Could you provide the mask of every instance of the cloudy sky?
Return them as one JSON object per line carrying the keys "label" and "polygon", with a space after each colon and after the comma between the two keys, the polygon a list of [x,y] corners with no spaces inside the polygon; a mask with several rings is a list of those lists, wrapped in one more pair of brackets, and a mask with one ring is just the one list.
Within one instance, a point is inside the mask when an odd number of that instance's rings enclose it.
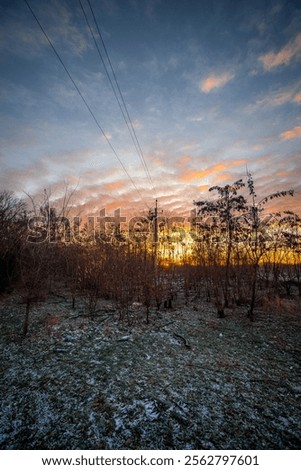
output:
{"label": "cloudy sky", "polygon": [[[223,185],[245,177],[247,168],[252,172],[258,192],[263,195],[276,190],[295,188],[295,197],[282,201],[284,207],[300,212],[301,202],[301,10],[299,1],[253,0],[98,0],[76,0],[28,0],[31,10],[24,0],[0,0],[0,99],[0,140],[1,188],[15,191],[18,195],[43,193],[45,187],[56,199],[66,185],[77,188],[73,201],[89,212],[106,206],[109,212],[117,207],[131,212],[149,210],[157,197],[162,210],[182,213],[191,209],[193,200],[207,198],[210,185]],[[107,73],[119,98],[119,105],[113,92]],[[120,98],[110,63],[122,94]],[[110,60],[109,64],[103,45],[104,43]],[[103,40],[98,36],[97,24]]]}

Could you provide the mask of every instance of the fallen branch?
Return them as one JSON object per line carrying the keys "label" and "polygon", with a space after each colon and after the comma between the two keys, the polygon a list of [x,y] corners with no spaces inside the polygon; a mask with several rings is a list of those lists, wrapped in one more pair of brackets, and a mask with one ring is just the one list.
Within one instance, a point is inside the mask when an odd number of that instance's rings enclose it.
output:
{"label": "fallen branch", "polygon": [[182,340],[182,343],[183,341],[185,347],[191,349],[191,347],[188,341],[189,340],[187,340],[182,336],[176,333],[173,333],[175,337],[177,337]]}
{"label": "fallen branch", "polygon": [[168,326],[173,323],[175,322],[173,321],[169,321],[169,322],[161,326],[158,326],[156,329],[156,331],[159,331],[163,329],[167,326]]}
{"label": "fallen branch", "polygon": [[129,336],[124,336],[116,340],[118,342],[125,342],[130,340],[132,338]]}

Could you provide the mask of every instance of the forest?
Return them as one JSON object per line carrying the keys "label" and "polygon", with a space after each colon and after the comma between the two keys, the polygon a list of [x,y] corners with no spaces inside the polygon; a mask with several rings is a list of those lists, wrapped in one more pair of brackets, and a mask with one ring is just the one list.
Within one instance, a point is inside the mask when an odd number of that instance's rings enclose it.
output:
{"label": "forest", "polygon": [[99,298],[112,299],[120,313],[120,319],[129,321],[128,310],[133,302],[139,302],[145,307],[146,319],[148,324],[150,307],[170,306],[181,285],[187,303],[192,292],[199,297],[203,297],[214,304],[220,317],[225,316],[224,309],[236,305],[246,305],[249,318],[253,321],[256,315],[256,305],[269,296],[288,296],[296,292],[301,298],[301,218],[292,211],[268,213],[265,208],[271,200],[293,196],[293,190],[275,192],[257,201],[252,175],[248,174],[247,184],[250,201],[241,193],[246,184],[241,179],[230,185],[213,187],[208,190],[217,192],[215,199],[194,201],[195,208],[189,229],[173,223],[173,219],[154,217],[154,213],[148,214],[149,224],[147,228],[137,216],[138,224],[130,224],[130,230],[121,230],[121,223],[99,224],[101,230],[89,229],[87,222],[80,228],[78,216],[72,226],[66,216],[68,210],[66,197],[59,212],[50,206],[48,197],[38,209],[33,201],[31,211],[27,210],[26,204],[7,191],[0,193],[1,244],[0,264],[1,291],[18,290],[24,299],[26,310],[22,335],[28,334],[29,313],[32,303],[43,301],[58,283],[72,298],[73,309],[77,298],[81,298],[87,305],[87,314],[93,317]]}

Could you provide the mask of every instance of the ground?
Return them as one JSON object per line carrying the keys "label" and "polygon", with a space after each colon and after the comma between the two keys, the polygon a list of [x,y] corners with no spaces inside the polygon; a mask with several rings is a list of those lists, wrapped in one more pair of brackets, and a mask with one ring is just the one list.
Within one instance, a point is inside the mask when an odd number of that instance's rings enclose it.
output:
{"label": "ground", "polygon": [[242,307],[227,310],[226,318],[218,320],[214,306],[198,298],[187,305],[177,299],[173,309],[151,310],[150,325],[146,325],[144,307],[133,303],[130,310],[130,326],[126,317],[121,323],[117,310],[112,302],[100,300],[94,320],[87,317],[84,304],[79,302],[73,311],[70,297],[64,294],[52,293],[46,302],[33,306],[28,336],[23,340],[20,335],[25,306],[17,295],[5,296],[0,300],[1,351],[1,395],[0,448],[6,449],[298,449],[301,445],[301,413],[300,409],[301,387],[301,319],[300,298],[270,302],[268,309],[257,309],[257,320],[251,324],[246,317],[246,308]]}

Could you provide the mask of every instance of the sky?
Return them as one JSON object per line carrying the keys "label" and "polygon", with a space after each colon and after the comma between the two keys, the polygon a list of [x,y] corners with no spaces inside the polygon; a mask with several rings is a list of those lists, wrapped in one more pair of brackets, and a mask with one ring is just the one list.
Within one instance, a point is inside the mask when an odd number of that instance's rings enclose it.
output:
{"label": "sky", "polygon": [[[301,212],[301,6],[299,1],[240,0],[95,0],[83,0],[28,0],[31,10],[24,0],[0,0],[0,187],[26,199],[26,194],[39,198],[45,189],[55,203],[65,191],[74,191],[71,202],[82,213],[94,213],[105,207],[108,213],[118,208],[131,214],[148,212],[158,199],[159,208],[167,214],[189,215],[194,201],[215,197],[207,191],[210,186],[230,184],[252,172],[259,198],[278,190],[295,189],[294,197],[281,200],[282,208]],[[117,94],[115,75],[126,107],[119,98],[126,120],[122,114],[91,33],[90,27]],[[110,69],[103,44],[106,48],[114,73]],[[130,136],[129,128],[134,129],[137,141]],[[92,12],[96,20],[103,42],[99,36]],[[50,41],[50,45],[36,18]]]}

